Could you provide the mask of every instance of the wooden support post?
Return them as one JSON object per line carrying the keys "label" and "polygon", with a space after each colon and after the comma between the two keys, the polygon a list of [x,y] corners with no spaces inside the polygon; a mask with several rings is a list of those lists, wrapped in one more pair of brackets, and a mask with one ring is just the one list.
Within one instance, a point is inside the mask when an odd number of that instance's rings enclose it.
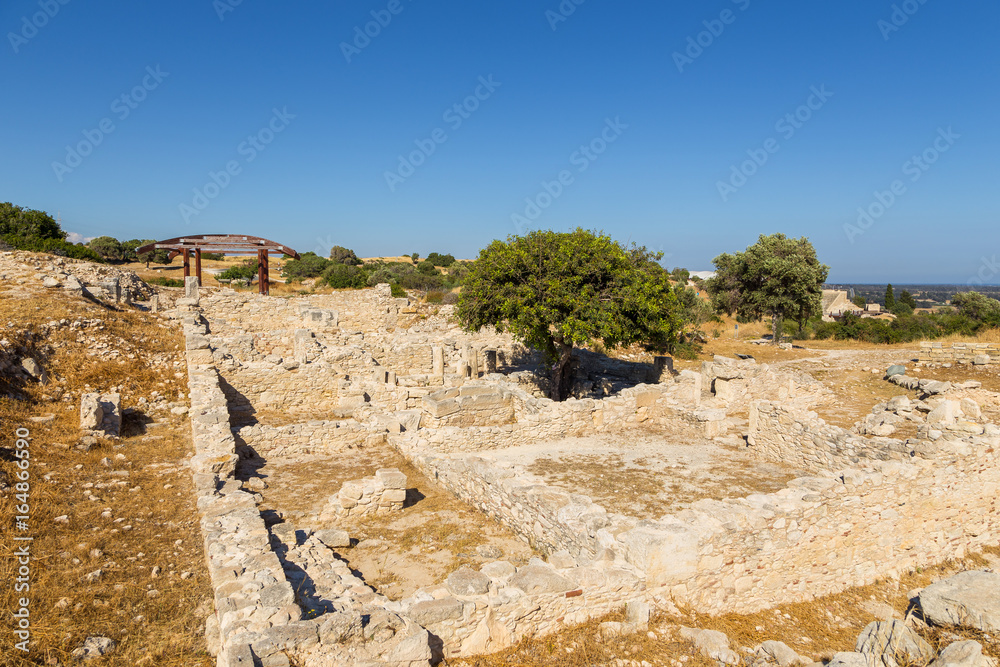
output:
{"label": "wooden support post", "polygon": [[195,258],[196,274],[198,281],[199,288],[202,286],[202,279],[201,252],[201,248],[195,248]]}
{"label": "wooden support post", "polygon": [[267,250],[258,250],[258,261],[259,267],[258,271],[259,293],[263,295],[269,295],[269,277],[268,254]]}
{"label": "wooden support post", "polygon": [[182,250],[183,260],[183,269],[185,278],[190,276],[190,253],[189,249],[185,248]]}

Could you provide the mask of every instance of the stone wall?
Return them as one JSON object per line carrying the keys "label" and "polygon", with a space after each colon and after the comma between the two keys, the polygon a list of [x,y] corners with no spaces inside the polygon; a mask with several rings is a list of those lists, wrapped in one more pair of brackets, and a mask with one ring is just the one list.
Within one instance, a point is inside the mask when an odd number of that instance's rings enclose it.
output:
{"label": "stone wall", "polygon": [[1000,437],[968,436],[962,448],[939,448],[933,457],[877,460],[882,444],[858,442],[836,429],[805,415],[785,416],[782,442],[834,439],[826,445],[815,444],[815,460],[842,460],[841,443],[852,440],[855,454],[868,452],[877,458],[857,456],[862,467],[793,480],[787,488],[772,494],[735,499],[697,501],[689,509],[650,522],[607,513],[587,498],[549,487],[520,468],[469,456],[444,456],[420,451],[418,437],[390,439],[419,467],[458,496],[494,516],[547,553],[565,549],[579,559],[612,558],[643,573],[648,596],[665,595],[706,613],[753,612],[781,603],[806,600],[948,559],[1000,541]]}
{"label": "stone wall", "polygon": [[916,454],[915,444],[889,438],[867,439],[827,424],[812,412],[795,412],[776,403],[765,401],[756,401],[750,405],[748,443],[751,453],[759,459],[787,464],[810,471],[830,471],[874,461],[907,460]]}
{"label": "stone wall", "polygon": [[939,342],[921,342],[918,358],[921,363],[963,363],[981,365],[991,365],[1000,364],[1000,344],[990,343],[953,343],[948,346]]}
{"label": "stone wall", "polygon": [[[436,425],[442,423],[425,410],[421,422],[421,429],[416,447],[439,453],[481,452],[604,432],[619,431],[640,426],[664,426],[679,417],[707,424],[717,424],[727,416],[720,410],[697,410],[700,394],[691,383],[671,381],[660,385],[642,385],[622,390],[618,395],[603,399],[572,399],[559,403],[534,397],[515,385],[507,384],[502,387],[512,398],[514,409],[514,422],[507,424],[461,427]],[[717,435],[723,428],[710,429],[706,426],[706,435]]]}
{"label": "stone wall", "polygon": [[372,434],[371,430],[349,421],[318,421],[314,420],[276,427],[259,424],[247,425],[233,430],[239,444],[249,446],[262,457],[335,453],[363,445]]}

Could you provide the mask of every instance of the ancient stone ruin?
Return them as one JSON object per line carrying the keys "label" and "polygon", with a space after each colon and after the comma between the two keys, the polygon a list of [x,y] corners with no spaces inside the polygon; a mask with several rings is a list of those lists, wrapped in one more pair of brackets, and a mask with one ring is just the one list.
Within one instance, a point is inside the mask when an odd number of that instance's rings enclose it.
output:
{"label": "ancient stone ruin", "polygon": [[[854,431],[827,424],[810,410],[832,395],[809,375],[725,357],[676,374],[665,364],[601,360],[585,353],[574,375],[573,399],[557,404],[544,397],[545,381],[532,354],[496,333],[467,334],[448,320],[449,308],[425,312],[381,286],[368,290],[282,299],[219,291],[193,291],[168,313],[185,327],[194,453],[191,463],[216,606],[206,633],[219,665],[426,665],[429,661],[494,651],[627,606],[628,626],[641,629],[653,608],[684,605],[705,613],[749,612],[838,591],[996,543],[1000,534],[1000,428],[985,419],[972,398],[951,399],[944,393],[883,403]],[[350,567],[353,522],[404,516],[422,501],[408,493],[409,473],[376,467],[321,491],[295,522],[261,509],[264,494],[297,494],[246,470],[284,460],[307,461],[314,471],[346,452],[388,447],[417,472],[518,538],[534,555],[518,563],[499,555],[402,596],[388,597]],[[737,457],[757,487],[727,486],[715,496],[669,494],[656,484],[634,491],[616,487],[635,479],[678,476],[662,444],[669,441],[696,456]],[[539,463],[540,452],[577,472],[570,482]],[[95,422],[103,397],[87,401],[86,419]],[[917,434],[902,440],[891,436],[905,424]],[[872,644],[894,629],[879,627],[866,641]]]}

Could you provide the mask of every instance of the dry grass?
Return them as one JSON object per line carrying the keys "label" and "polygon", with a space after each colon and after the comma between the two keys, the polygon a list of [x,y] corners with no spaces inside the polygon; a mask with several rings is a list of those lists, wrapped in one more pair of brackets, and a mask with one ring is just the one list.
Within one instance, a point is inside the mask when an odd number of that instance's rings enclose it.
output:
{"label": "dry grass", "polygon": [[[88,453],[70,448],[79,440],[78,398],[85,383],[97,391],[120,385],[124,407],[135,406],[134,399],[155,389],[169,395],[185,388],[174,366],[157,366],[147,360],[176,352],[182,340],[178,332],[143,314],[110,308],[54,291],[26,294],[9,292],[0,296],[0,321],[11,321],[20,332],[37,332],[44,322],[61,319],[101,318],[105,329],[87,329],[84,334],[62,329],[38,344],[38,355],[54,381],[44,387],[33,383],[19,388],[20,396],[0,398],[0,469],[13,477],[14,429],[24,427],[31,431],[30,519],[27,534],[32,536],[30,607],[32,626],[31,652],[26,656],[14,648],[9,618],[19,595],[6,584],[0,591],[0,606],[8,620],[0,637],[0,665],[72,664],[70,653],[89,636],[108,636],[119,644],[113,653],[92,665],[214,665],[204,648],[203,623],[211,597],[188,473],[178,466],[191,448],[185,419],[168,420],[149,437],[136,435],[117,441],[103,440]],[[0,579],[10,583],[15,575],[13,516],[16,503],[11,491],[0,496],[3,540]],[[118,360],[98,359],[89,343],[92,338],[103,340],[120,354]],[[73,401],[52,400],[66,389],[73,392]],[[100,569],[104,575],[89,583],[84,576]],[[33,423],[31,417],[53,416],[48,423]],[[150,576],[154,565],[163,569],[157,579]],[[55,523],[54,518],[66,515],[69,523]]]}

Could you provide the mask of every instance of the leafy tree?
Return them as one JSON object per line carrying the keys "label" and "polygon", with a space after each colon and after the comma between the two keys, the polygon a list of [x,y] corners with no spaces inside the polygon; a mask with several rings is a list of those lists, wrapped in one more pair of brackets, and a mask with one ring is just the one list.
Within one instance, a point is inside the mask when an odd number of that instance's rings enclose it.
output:
{"label": "leafy tree", "polygon": [[885,296],[885,307],[887,311],[891,312],[895,309],[896,301],[892,284],[888,284],[886,289]]}
{"label": "leafy tree", "polygon": [[414,266],[418,262],[420,257],[419,253],[415,252],[409,257],[412,259]]}
{"label": "leafy tree", "polygon": [[959,313],[974,321],[979,322],[991,327],[1000,327],[1000,301],[986,296],[978,292],[970,291],[956,294],[951,300],[953,306],[957,308]]}
{"label": "leafy tree", "polygon": [[626,249],[607,236],[580,229],[566,233],[541,230],[491,243],[470,266],[455,314],[467,330],[476,331],[488,325],[507,332],[529,346],[544,352],[551,367],[550,395],[553,400],[565,400],[570,386],[573,347],[600,340],[608,349],[638,343],[651,350],[665,351],[675,343],[680,325],[679,307],[665,271],[657,263],[661,256],[636,246]]}
{"label": "leafy tree", "polygon": [[292,260],[285,263],[283,267],[282,274],[291,281],[300,281],[307,278],[320,277],[332,262],[311,252],[306,252],[301,255],[299,260]]}
{"label": "leafy tree", "polygon": [[154,262],[158,264],[171,264],[170,253],[167,249],[156,249],[142,253],[137,253],[138,248],[155,243],[157,241],[150,239],[143,240],[131,240],[127,241],[122,244],[126,251],[126,257],[130,252],[137,261],[144,262],[149,269],[149,263]]}
{"label": "leafy tree", "polygon": [[0,236],[12,235],[25,240],[34,239],[48,239],[65,240],[67,235],[50,215],[42,211],[23,208],[8,202],[2,202],[0,206]]}
{"label": "leafy tree", "polygon": [[713,261],[718,272],[706,284],[717,312],[735,313],[740,321],[757,321],[768,315],[772,318],[773,343],[778,344],[783,320],[794,317],[802,328],[806,320],[821,312],[822,286],[828,276],[829,268],[818,261],[815,250],[806,237],[791,239],[780,233],[769,236],[761,235],[756,243],[740,253],[720,255]]}
{"label": "leafy tree", "polygon": [[91,240],[87,245],[91,249],[103,258],[107,260],[122,260],[125,256],[125,250],[120,242],[112,236],[102,236]]}
{"label": "leafy tree", "polygon": [[449,267],[457,261],[452,254],[442,255],[436,252],[431,252],[425,260],[430,262],[437,267]]}
{"label": "leafy tree", "polygon": [[335,246],[331,248],[330,255],[330,260],[338,264],[353,265],[358,265],[362,264],[361,260],[357,257],[353,250],[339,246]]}
{"label": "leafy tree", "polygon": [[851,300],[856,306],[860,308],[865,309],[867,305],[867,302],[865,298],[861,296],[856,296]]}
{"label": "leafy tree", "polygon": [[900,295],[899,302],[908,306],[911,310],[916,309],[917,305],[915,300],[909,291],[903,290]]}
{"label": "leafy tree", "polygon": [[682,285],[686,285],[690,278],[690,274],[688,270],[680,267],[675,267],[671,273],[671,278],[678,282]]}

